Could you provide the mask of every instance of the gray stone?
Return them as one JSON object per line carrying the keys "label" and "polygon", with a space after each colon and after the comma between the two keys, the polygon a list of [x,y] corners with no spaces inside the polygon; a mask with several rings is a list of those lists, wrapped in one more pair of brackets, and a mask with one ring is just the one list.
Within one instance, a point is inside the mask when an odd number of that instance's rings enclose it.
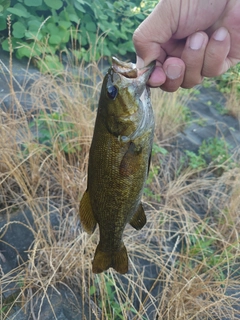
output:
{"label": "gray stone", "polygon": [[[30,228],[33,224],[33,217],[31,212],[28,208],[24,211],[20,210],[7,214],[0,214],[0,252],[4,255],[5,260],[8,264],[3,263],[2,261],[1,265],[5,273],[6,273],[15,268],[23,262],[27,260],[27,251],[30,247],[34,239],[34,235]],[[10,268],[10,270],[7,269]]]}
{"label": "gray stone", "polygon": [[[23,210],[18,210],[14,212],[9,213],[2,213],[0,216],[0,262],[1,272],[6,275],[9,273],[8,282],[5,275],[5,282],[1,285],[1,289],[4,300],[5,299],[15,294],[19,289],[19,284],[16,280],[16,275],[19,271],[17,268],[26,261],[28,260],[28,251],[31,247],[34,240],[34,232],[35,228],[33,215],[31,211],[27,208]],[[57,229],[59,225],[59,218],[57,213],[54,207],[49,206],[50,214],[50,221],[53,229]]]}
{"label": "gray stone", "polygon": [[239,285],[235,285],[235,286],[227,288],[225,295],[231,297],[231,301],[232,300],[229,307],[228,306],[224,307],[226,308],[226,313],[228,313],[228,308],[230,309],[229,311],[229,315],[226,315],[226,317],[224,317],[220,320],[225,320],[240,319],[240,287]]}
{"label": "gray stone", "polygon": [[[6,273],[20,265],[28,259],[28,254],[27,252],[30,248],[34,240],[34,236],[33,232],[35,228],[34,223],[33,215],[31,211],[27,208],[23,210],[18,210],[9,214],[5,213],[0,215],[0,251],[4,258],[4,261],[1,262],[1,266],[3,269],[4,273]],[[50,212],[50,221],[53,228],[58,228],[59,224],[59,217],[57,212],[54,207],[50,206],[49,208]]]}
{"label": "gray stone", "polygon": [[[189,150],[195,152],[197,152],[200,145],[202,144],[203,140],[206,140],[211,137],[224,137],[227,142],[234,148],[239,147],[240,137],[240,126],[238,120],[229,115],[221,115],[216,108],[213,106],[217,104],[224,104],[226,99],[220,92],[213,88],[210,89],[201,87],[200,94],[193,99],[189,100],[188,106],[191,110],[192,116],[196,121],[189,126],[185,128],[183,132],[179,134],[176,143],[179,148],[185,150]],[[197,120],[200,120],[204,123],[201,126]]]}
{"label": "gray stone", "polygon": [[52,288],[48,288],[45,295],[39,294],[33,297],[30,305],[30,302],[25,305],[22,310],[20,308],[8,317],[6,320],[32,320],[36,319],[43,320],[79,320],[96,319],[93,313],[89,314],[90,307],[82,300],[81,294],[75,292],[66,286],[62,285],[58,285],[56,289]]}

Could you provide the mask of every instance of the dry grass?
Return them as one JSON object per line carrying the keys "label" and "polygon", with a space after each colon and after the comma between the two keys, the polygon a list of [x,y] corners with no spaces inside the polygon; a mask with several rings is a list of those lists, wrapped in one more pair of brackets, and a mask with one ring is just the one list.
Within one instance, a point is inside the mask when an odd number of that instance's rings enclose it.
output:
{"label": "dry grass", "polygon": [[169,143],[170,139],[176,138],[177,133],[183,129],[190,120],[189,110],[186,106],[188,100],[191,96],[182,94],[178,91],[173,93],[169,93],[158,89],[154,90],[151,90],[151,98],[154,110],[155,115],[156,129],[155,135],[157,141],[161,141],[161,143]]}
{"label": "dry grass", "polygon": [[227,99],[226,108],[228,113],[234,117],[238,119],[240,119],[240,115],[239,98],[239,75],[238,78],[233,81],[233,82],[230,87],[231,87],[231,92],[227,95]]}
{"label": "dry grass", "polygon": [[[181,154],[171,153],[164,157],[158,154],[153,160],[153,165],[161,168],[154,173],[150,188],[154,194],[160,196],[161,202],[144,197],[148,221],[147,225],[138,232],[127,226],[124,235],[124,241],[128,249],[130,261],[130,270],[128,274],[121,276],[110,270],[103,274],[95,275],[91,273],[91,262],[98,238],[98,231],[89,237],[81,228],[78,218],[79,200],[86,187],[86,174],[88,153],[92,134],[96,110],[92,107],[98,99],[102,75],[94,63],[87,70],[92,77],[91,84],[84,82],[84,66],[79,66],[79,74],[74,75],[67,71],[57,76],[39,76],[28,91],[33,101],[32,110],[25,113],[12,86],[10,90],[15,108],[14,113],[1,110],[0,117],[0,201],[2,214],[7,211],[10,216],[14,208],[29,208],[33,215],[35,225],[34,229],[29,225],[34,235],[34,242],[28,253],[29,259],[7,274],[1,274],[1,297],[2,309],[0,313],[1,320],[6,319],[14,311],[13,304],[18,305],[25,311],[29,302],[32,319],[39,319],[44,298],[50,299],[48,289],[52,288],[57,292],[60,283],[81,294],[83,303],[88,305],[91,312],[87,319],[179,319],[239,319],[239,312],[234,311],[233,305],[240,304],[230,289],[240,288],[238,264],[240,255],[239,240],[239,191],[240,171],[236,168],[228,171],[218,178],[207,172],[199,172],[181,167]],[[167,143],[184,124],[181,105],[177,99],[177,94],[168,95],[155,89],[152,96],[155,107],[157,144]],[[40,109],[44,112],[56,112],[66,115],[64,121],[72,124],[77,136],[71,137],[65,132],[69,145],[82,147],[74,153],[64,153],[59,142],[58,120],[56,120],[56,134],[47,148],[40,144],[36,138],[42,132],[29,128],[29,121],[36,117]],[[18,284],[18,290],[7,307],[4,295],[12,283]],[[57,229],[53,228],[50,221],[51,208],[55,209],[60,222]],[[40,302],[39,311],[35,310],[32,302],[37,296]],[[11,221],[0,231],[4,234]],[[197,209],[206,215],[202,220]],[[20,88],[22,93],[27,90]]]}

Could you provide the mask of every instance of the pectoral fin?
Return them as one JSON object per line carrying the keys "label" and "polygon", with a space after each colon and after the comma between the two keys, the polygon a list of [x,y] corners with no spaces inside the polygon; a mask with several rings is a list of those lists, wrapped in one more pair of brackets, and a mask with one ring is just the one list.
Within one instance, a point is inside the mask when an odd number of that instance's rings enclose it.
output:
{"label": "pectoral fin", "polygon": [[139,170],[138,162],[136,157],[141,154],[142,148],[140,147],[137,148],[136,144],[134,142],[130,142],[129,146],[121,161],[119,171],[121,175],[126,177],[127,176],[133,175],[135,172]]}
{"label": "pectoral fin", "polygon": [[80,219],[81,223],[85,231],[90,234],[94,232],[97,223],[94,217],[91,204],[90,201],[89,192],[86,190],[80,202],[80,209],[79,207]]}
{"label": "pectoral fin", "polygon": [[142,206],[142,203],[140,203],[137,210],[130,221],[130,225],[136,229],[136,230],[140,230],[146,223],[146,216],[144,210]]}

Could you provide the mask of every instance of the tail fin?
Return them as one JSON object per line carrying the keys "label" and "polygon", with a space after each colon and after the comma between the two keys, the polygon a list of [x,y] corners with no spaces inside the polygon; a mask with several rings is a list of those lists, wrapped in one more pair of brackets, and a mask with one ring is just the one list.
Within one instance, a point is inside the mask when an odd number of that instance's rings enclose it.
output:
{"label": "tail fin", "polygon": [[128,257],[126,247],[123,245],[119,251],[111,252],[105,252],[100,250],[98,245],[96,249],[96,250],[93,262],[92,269],[94,273],[100,273],[110,268],[111,267],[115,269],[118,272],[122,274],[126,273],[128,270]]}

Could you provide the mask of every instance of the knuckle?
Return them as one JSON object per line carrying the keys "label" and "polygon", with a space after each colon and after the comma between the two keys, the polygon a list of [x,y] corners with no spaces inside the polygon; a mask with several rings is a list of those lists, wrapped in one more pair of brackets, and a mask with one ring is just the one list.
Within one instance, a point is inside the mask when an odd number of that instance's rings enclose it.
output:
{"label": "knuckle", "polygon": [[134,32],[132,38],[133,42],[136,43],[139,41],[139,32],[138,27]]}
{"label": "knuckle", "polygon": [[200,75],[200,76],[197,77],[193,79],[194,78],[188,79],[187,78],[185,79],[184,80],[182,84],[181,87],[185,89],[190,89],[197,85],[201,84],[204,78],[204,77]]}
{"label": "knuckle", "polygon": [[169,92],[174,92],[178,90],[180,86],[178,84],[177,86],[175,85],[165,84],[159,87],[164,91]]}
{"label": "knuckle", "polygon": [[205,58],[202,71],[202,75],[208,77],[215,77],[221,75],[223,72],[223,68],[224,62],[226,58],[227,53],[225,51],[219,50],[215,50],[213,47],[211,50],[207,50],[205,57]]}

